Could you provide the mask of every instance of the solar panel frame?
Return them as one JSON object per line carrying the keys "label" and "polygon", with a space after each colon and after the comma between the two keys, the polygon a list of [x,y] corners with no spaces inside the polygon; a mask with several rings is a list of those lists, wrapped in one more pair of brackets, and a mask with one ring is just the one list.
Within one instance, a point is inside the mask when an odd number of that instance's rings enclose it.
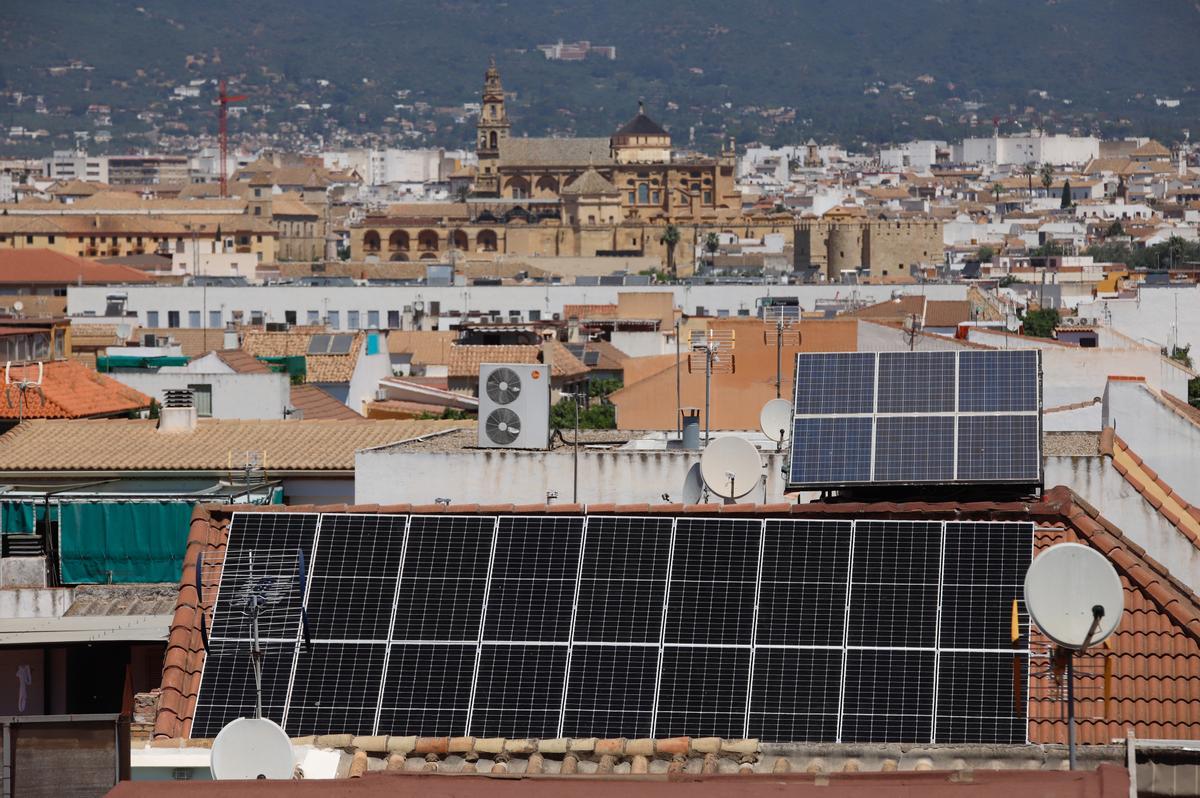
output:
{"label": "solar panel frame", "polygon": [[[788,489],[796,490],[873,485],[973,484],[1008,484],[1032,487],[1042,484],[1041,354],[1038,350],[942,351],[858,353],[797,353]],[[863,384],[867,359],[874,364],[874,380],[869,389]],[[846,390],[847,383],[858,386],[856,393]],[[830,375],[824,371],[839,369],[845,373]],[[846,354],[857,354],[858,360],[846,360]]]}

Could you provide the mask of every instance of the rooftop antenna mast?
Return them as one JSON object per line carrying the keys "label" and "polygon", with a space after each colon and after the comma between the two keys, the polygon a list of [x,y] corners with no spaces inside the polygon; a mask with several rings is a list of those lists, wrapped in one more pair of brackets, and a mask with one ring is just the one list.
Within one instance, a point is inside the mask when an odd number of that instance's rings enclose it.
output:
{"label": "rooftop antenna mast", "polygon": [[45,404],[45,396],[41,387],[44,375],[44,362],[37,361],[37,379],[33,380],[25,376],[25,369],[29,367],[18,365],[22,370],[22,376],[14,380],[11,372],[13,363],[7,360],[4,370],[5,396],[9,408],[14,406],[12,397],[9,390],[10,385],[17,389],[16,405],[18,409],[18,425],[23,421],[23,413],[25,405],[25,392],[32,389],[38,396],[41,404]]}
{"label": "rooftop antenna mast", "polygon": [[228,195],[227,178],[228,137],[227,112],[228,105],[245,101],[248,95],[228,95],[226,82],[223,78],[219,84],[218,100],[219,104],[219,136],[220,162],[219,166],[220,184],[220,197],[225,199]]}
{"label": "rooftop antenna mast", "polygon": [[704,330],[693,330],[691,336],[691,347],[688,359],[689,374],[703,369],[705,376],[705,446],[710,442],[711,392],[712,374],[731,374],[735,372],[735,364],[733,351],[734,341],[734,331],[730,329],[710,329]]}
{"label": "rooftop antenna mast", "polygon": [[765,344],[776,348],[776,375],[775,386],[777,399],[782,397],[782,351],[785,346],[798,348],[801,344],[801,334],[798,328],[800,310],[798,306],[770,305],[763,308],[763,319],[765,326],[763,335]]}

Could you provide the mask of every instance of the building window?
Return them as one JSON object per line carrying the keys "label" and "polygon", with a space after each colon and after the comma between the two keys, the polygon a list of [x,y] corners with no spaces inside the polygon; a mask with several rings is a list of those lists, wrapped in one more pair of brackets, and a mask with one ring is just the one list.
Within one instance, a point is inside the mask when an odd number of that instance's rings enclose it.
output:
{"label": "building window", "polygon": [[711,190],[705,190],[703,193],[703,202],[707,205],[711,205],[713,201],[713,195]]}
{"label": "building window", "polygon": [[222,328],[222,314],[220,310],[213,310],[209,312],[209,322],[208,326],[211,328]]}
{"label": "building window", "polygon": [[347,329],[356,330],[360,328],[360,312],[356,310],[350,310],[347,314]]}
{"label": "building window", "polygon": [[147,311],[146,316],[146,326],[150,328],[157,328],[159,325],[159,315],[158,311]]}
{"label": "building window", "polygon": [[327,326],[331,329],[340,329],[340,312],[335,310],[333,311],[329,311],[327,317]]}
{"label": "building window", "polygon": [[377,310],[369,310],[367,313],[367,323],[368,329],[378,329],[380,326],[380,312]]}
{"label": "building window", "polygon": [[30,245],[34,244],[34,236],[32,235],[27,235],[26,238],[26,243]]}
{"label": "building window", "polygon": [[167,326],[170,328],[180,328],[180,311],[172,310],[167,312]]}
{"label": "building window", "polygon": [[317,310],[308,310],[306,316],[306,323],[309,325],[320,325],[320,312]]}
{"label": "building window", "polygon": [[400,312],[397,310],[389,310],[387,313],[387,321],[388,329],[401,329],[401,321]]}
{"label": "building window", "polygon": [[647,184],[642,183],[637,186],[637,204],[649,204],[649,188]]}
{"label": "building window", "polygon": [[297,322],[297,312],[294,310],[285,310],[284,315],[285,319],[285,323],[291,325],[295,325]]}
{"label": "building window", "polygon": [[251,324],[256,326],[264,324],[264,313],[260,310],[251,310]]}
{"label": "building window", "polygon": [[197,310],[192,310],[188,312],[188,326],[191,328],[200,328],[202,325],[201,321],[202,317],[201,311]]}
{"label": "building window", "polygon": [[631,205],[636,203],[636,193],[632,191],[628,193],[628,201]]}
{"label": "building window", "polygon": [[255,206],[253,210],[253,215],[256,216],[261,216],[261,210],[262,210],[260,206]]}
{"label": "building window", "polygon": [[532,309],[528,311],[528,318],[530,322],[539,321],[541,320],[541,311],[536,309]]}
{"label": "building window", "polygon": [[191,384],[187,387],[193,391],[193,400],[197,413],[198,417],[208,418],[212,416],[212,388],[211,384]]}

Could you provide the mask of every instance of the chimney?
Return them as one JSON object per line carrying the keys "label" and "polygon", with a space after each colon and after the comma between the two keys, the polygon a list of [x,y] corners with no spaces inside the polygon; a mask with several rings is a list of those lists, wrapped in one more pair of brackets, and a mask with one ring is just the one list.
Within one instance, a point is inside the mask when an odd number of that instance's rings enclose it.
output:
{"label": "chimney", "polygon": [[240,341],[238,332],[231,323],[226,326],[223,335],[223,349],[230,350],[235,350],[240,348]]}
{"label": "chimney", "polygon": [[194,405],[193,394],[190,389],[169,389],[164,392],[164,400],[160,410],[160,415],[157,430],[162,433],[189,433],[195,431],[197,424],[197,412]]}

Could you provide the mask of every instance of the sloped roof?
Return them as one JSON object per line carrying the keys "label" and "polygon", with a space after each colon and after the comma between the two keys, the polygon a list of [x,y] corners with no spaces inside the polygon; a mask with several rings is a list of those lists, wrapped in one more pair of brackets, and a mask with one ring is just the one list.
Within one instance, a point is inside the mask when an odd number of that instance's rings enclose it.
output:
{"label": "sloped roof", "polygon": [[1169,150],[1156,140],[1151,140],[1137,148],[1130,153],[1130,157],[1144,157],[1169,158],[1171,154]]}
{"label": "sloped roof", "polygon": [[924,317],[926,306],[926,299],[923,295],[911,294],[905,294],[894,300],[887,300],[852,311],[843,315],[855,318],[866,319],[901,319],[909,317],[915,314],[919,317]]}
{"label": "sloped roof", "polygon": [[[189,736],[205,654],[201,640],[194,564],[202,551],[206,562],[219,563],[223,555],[232,511],[524,515],[547,513],[562,515],[653,514],[728,517],[875,518],[917,520],[1032,521],[1036,526],[1035,544],[1039,551],[1060,542],[1076,541],[1104,553],[1119,573],[1126,597],[1126,617],[1113,637],[1114,679],[1112,719],[1105,720],[1099,691],[1086,691],[1078,699],[1077,736],[1082,745],[1102,745],[1131,731],[1140,738],[1194,739],[1200,732],[1200,599],[1095,510],[1066,487],[1047,490],[1039,502],[950,502],[691,505],[667,504],[611,505],[427,505],[295,507],[199,506],[193,515],[185,558],[185,565],[164,663],[161,699],[154,731],[156,737],[185,737]],[[1067,730],[1058,694],[1045,675],[1031,677],[1029,736],[1031,743],[1066,743]],[[1080,673],[1097,673],[1099,656],[1080,656]],[[214,582],[203,585],[206,593],[216,592]]]}
{"label": "sloped roof", "polygon": [[559,194],[568,195],[619,195],[620,191],[608,180],[593,168],[589,167],[577,178],[561,190]]}
{"label": "sloped roof", "polygon": [[651,118],[645,114],[644,104],[639,103],[639,112],[616,131],[616,136],[668,136],[667,131]]}
{"label": "sloped roof", "polygon": [[967,300],[927,300],[923,324],[928,327],[942,327],[955,326],[971,319],[971,303]]}
{"label": "sloped roof", "polygon": [[390,353],[395,354],[406,353],[412,355],[412,362],[424,365],[429,364],[448,364],[453,343],[457,337],[457,333],[450,331],[393,331],[388,334],[388,348]]}
{"label": "sloped roof", "polygon": [[450,347],[448,364],[448,376],[452,378],[478,377],[480,364],[488,363],[512,363],[529,364],[539,362],[541,348],[535,345],[460,345],[456,344]]}
{"label": "sloped roof", "polygon": [[247,331],[242,337],[242,349],[256,357],[289,357],[304,356],[306,360],[306,382],[325,383],[337,383],[348,382],[352,377],[366,337],[365,332],[349,333],[319,333],[325,334],[354,336],[349,351],[343,354],[308,354],[312,337],[318,333],[292,330],[284,332]]}
{"label": "sloped roof", "polygon": [[509,166],[571,166],[584,167],[594,165],[606,165],[612,163],[609,138],[506,138],[499,141],[499,159],[502,167]]}
{"label": "sloped roof", "polygon": [[213,353],[226,365],[236,373],[271,373],[271,370],[264,363],[242,349],[222,349]]}
{"label": "sloped roof", "polygon": [[292,385],[290,391],[290,402],[293,407],[303,413],[302,418],[307,420],[322,419],[333,419],[349,421],[362,421],[363,417],[327,392],[315,385],[307,384]]}
{"label": "sloped roof", "polygon": [[[23,391],[23,406],[20,401],[21,392],[16,385],[5,386],[0,396],[0,418],[13,419],[78,419],[118,415],[150,407],[150,397],[108,376],[97,372],[77,360],[49,361],[43,364],[42,383],[38,388],[28,388]],[[13,381],[24,379],[36,380],[38,375],[37,365],[12,366],[10,376]],[[0,456],[0,469],[4,459]]]}
{"label": "sloped roof", "polygon": [[0,286],[7,284],[47,284],[70,285],[82,283],[94,285],[140,283],[153,283],[155,279],[138,269],[127,266],[101,263],[47,249],[31,248],[27,249],[0,249]]}
{"label": "sloped roof", "polygon": [[459,421],[382,421],[348,424],[341,420],[230,420],[200,419],[194,432],[160,433],[154,420],[34,420],[19,425],[0,437],[0,471],[227,471],[231,453],[262,452],[268,471],[324,472],[353,470],[355,450],[402,441],[474,423]]}

